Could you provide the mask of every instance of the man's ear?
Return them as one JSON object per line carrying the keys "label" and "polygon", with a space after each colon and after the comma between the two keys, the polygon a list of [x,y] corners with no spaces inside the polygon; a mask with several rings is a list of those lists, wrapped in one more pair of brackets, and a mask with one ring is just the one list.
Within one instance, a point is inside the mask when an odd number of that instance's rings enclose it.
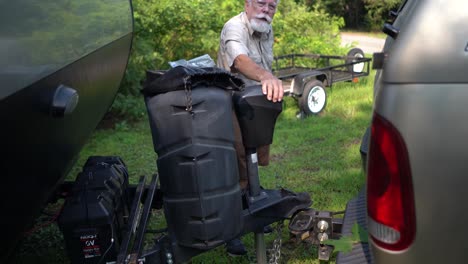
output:
{"label": "man's ear", "polygon": [[246,9],[249,5],[249,0],[245,0],[244,6]]}
{"label": "man's ear", "polygon": [[250,0],[245,0],[244,6],[244,10],[246,14],[248,14],[252,11],[249,6],[252,4],[251,0],[249,1]]}

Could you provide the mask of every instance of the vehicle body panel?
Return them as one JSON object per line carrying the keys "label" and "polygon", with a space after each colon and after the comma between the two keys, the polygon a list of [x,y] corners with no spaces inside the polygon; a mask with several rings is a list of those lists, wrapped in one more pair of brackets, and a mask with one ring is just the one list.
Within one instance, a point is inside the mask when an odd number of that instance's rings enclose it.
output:
{"label": "vehicle body panel", "polygon": [[[385,74],[382,79],[386,82],[415,83],[443,83],[464,82],[468,81],[468,76],[465,71],[460,69],[468,67],[468,54],[466,49],[468,42],[468,31],[466,27],[468,5],[467,1],[457,0],[459,1],[408,1],[404,9],[410,9],[406,19],[400,23],[395,22],[394,26],[400,30],[397,40],[392,43],[388,51],[388,60],[385,64]],[[401,16],[406,14],[402,12]]]}
{"label": "vehicle body panel", "polygon": [[132,16],[130,9],[129,1],[109,1],[103,3],[87,0],[83,0],[72,3],[62,0],[58,1],[34,2],[23,0],[19,0],[12,3],[5,2],[0,5],[0,58],[0,82],[2,86],[0,93],[0,100],[59,70],[69,64],[127,35],[132,32]]}
{"label": "vehicle body panel", "polygon": [[[357,263],[399,264],[428,263],[464,263],[468,258],[468,246],[465,236],[468,232],[466,225],[468,218],[468,205],[466,201],[466,187],[468,183],[468,144],[466,140],[468,133],[468,123],[464,121],[468,115],[468,29],[465,24],[468,19],[468,2],[460,0],[452,1],[424,0],[404,0],[391,26],[398,31],[397,38],[387,37],[383,50],[383,61],[376,73],[374,87],[374,113],[384,118],[398,131],[406,145],[413,188],[416,224],[415,239],[409,247],[401,251],[391,251],[383,248],[370,239],[371,255],[366,251],[367,243],[354,247],[351,254],[339,254],[337,263],[345,263],[339,260],[357,259]],[[362,208],[345,212],[345,223],[363,216],[368,212]],[[351,201],[349,205],[363,202],[366,198],[362,195]],[[372,156],[372,151],[367,156]]]}
{"label": "vehicle body panel", "polygon": [[[24,1],[3,2],[0,7],[0,81],[1,158],[0,160],[2,188],[0,195],[0,207],[4,216],[2,222],[5,227],[0,244],[0,263],[6,259],[24,232],[28,229],[66,175],[76,159],[79,152],[114,100],[127,65],[132,41],[133,23],[131,2],[126,0],[99,2],[88,0],[74,2],[66,1],[34,2]],[[70,87],[78,96],[77,105],[62,115],[56,115],[51,104],[56,101],[54,96],[59,86]]]}
{"label": "vehicle body panel", "polygon": [[374,90],[375,94],[374,111],[392,123],[404,139],[408,152],[414,191],[414,197],[416,212],[416,237],[409,249],[399,252],[393,252],[383,249],[371,242],[372,252],[376,263],[464,263],[468,257],[468,246],[465,236],[468,231],[465,224],[468,219],[468,205],[465,201],[468,178],[466,174],[468,167],[468,144],[466,140],[468,133],[468,123],[464,121],[468,115],[468,49],[468,28],[466,28],[468,1],[415,1],[408,0],[392,25],[401,31],[395,40],[388,36],[384,49],[386,54],[383,69],[377,73]]}
{"label": "vehicle body panel", "polygon": [[468,115],[468,108],[466,103],[468,96],[468,84],[422,84],[390,85],[386,84],[378,96],[375,111],[392,123],[401,134],[406,143],[409,156],[415,197],[416,219],[416,237],[412,245],[408,250],[401,252],[390,252],[379,248],[374,244],[372,245],[375,263],[441,263],[445,261],[449,263],[455,263],[468,258],[468,245],[464,236],[468,231],[465,227],[468,216],[468,205],[464,201],[468,179],[465,174],[468,169],[468,147],[465,141],[468,134],[468,123],[463,121]]}

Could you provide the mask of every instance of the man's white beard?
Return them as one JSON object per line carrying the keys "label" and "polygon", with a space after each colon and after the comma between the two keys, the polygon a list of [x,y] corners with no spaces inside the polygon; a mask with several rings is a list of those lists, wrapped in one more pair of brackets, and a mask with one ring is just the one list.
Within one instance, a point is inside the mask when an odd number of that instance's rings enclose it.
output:
{"label": "man's white beard", "polygon": [[270,31],[271,29],[271,25],[265,21],[254,18],[252,19],[251,19],[250,23],[253,30],[262,33],[266,33]]}

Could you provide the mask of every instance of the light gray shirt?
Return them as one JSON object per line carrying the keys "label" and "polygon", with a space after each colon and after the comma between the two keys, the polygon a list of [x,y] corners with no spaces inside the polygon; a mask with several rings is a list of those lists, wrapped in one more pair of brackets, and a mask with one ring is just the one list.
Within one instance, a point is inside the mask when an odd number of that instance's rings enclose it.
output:
{"label": "light gray shirt", "polygon": [[243,12],[232,18],[225,24],[221,33],[218,53],[217,64],[218,67],[223,68],[231,72],[235,75],[239,77],[245,82],[246,86],[259,84],[259,82],[249,79],[235,70],[233,64],[236,57],[242,54],[246,55],[250,58],[257,64],[266,70],[271,71],[271,67],[273,60],[273,43],[274,41],[272,29],[267,33],[263,33],[255,32],[251,27],[246,14]]}

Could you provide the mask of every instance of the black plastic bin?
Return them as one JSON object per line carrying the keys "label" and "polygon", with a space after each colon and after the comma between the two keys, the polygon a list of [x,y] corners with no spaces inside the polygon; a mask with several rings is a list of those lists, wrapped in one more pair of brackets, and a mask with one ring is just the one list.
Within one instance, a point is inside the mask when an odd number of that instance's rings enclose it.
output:
{"label": "black plastic bin", "polygon": [[[190,91],[182,90],[172,91],[145,98],[153,139],[154,148],[158,155],[157,163],[163,197],[163,205],[169,231],[175,238],[179,245],[203,250],[213,248],[239,235],[243,227],[242,216],[241,212],[242,208],[236,153],[234,147],[234,140],[232,120],[232,102],[230,92],[215,86],[201,84],[196,87],[191,87]],[[186,109],[189,103],[192,110]]]}

